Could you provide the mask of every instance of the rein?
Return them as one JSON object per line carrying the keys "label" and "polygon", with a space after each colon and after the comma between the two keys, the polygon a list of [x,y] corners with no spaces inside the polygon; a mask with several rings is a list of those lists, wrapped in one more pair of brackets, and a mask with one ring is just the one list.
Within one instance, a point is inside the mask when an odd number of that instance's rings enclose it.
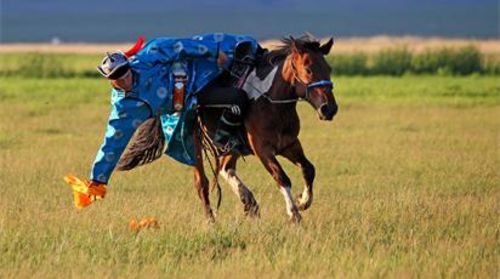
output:
{"label": "rein", "polygon": [[262,96],[272,104],[282,104],[295,103],[299,101],[305,101],[305,99],[301,98],[286,99],[280,100],[276,100],[271,98],[267,93],[263,93]]}
{"label": "rein", "polygon": [[[205,128],[203,121],[199,113],[197,111],[197,121],[198,127],[197,127],[199,134],[201,147],[205,156],[207,159],[211,170],[213,174],[213,177],[211,183],[211,191],[217,188],[217,199],[216,210],[218,211],[220,207],[222,199],[222,194],[220,184],[218,178],[218,174],[220,167],[217,157],[217,153],[216,148],[208,132]],[[215,159],[213,164],[210,158],[211,156]]]}

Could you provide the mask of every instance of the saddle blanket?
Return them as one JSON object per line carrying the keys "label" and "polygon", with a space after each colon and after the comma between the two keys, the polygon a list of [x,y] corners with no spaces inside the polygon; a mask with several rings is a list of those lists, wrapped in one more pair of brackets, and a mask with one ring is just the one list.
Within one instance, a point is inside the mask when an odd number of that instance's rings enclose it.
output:
{"label": "saddle blanket", "polygon": [[277,72],[278,66],[275,66],[263,80],[259,78],[255,69],[249,74],[242,88],[247,94],[248,98],[252,100],[256,100],[264,94],[269,92],[272,85]]}

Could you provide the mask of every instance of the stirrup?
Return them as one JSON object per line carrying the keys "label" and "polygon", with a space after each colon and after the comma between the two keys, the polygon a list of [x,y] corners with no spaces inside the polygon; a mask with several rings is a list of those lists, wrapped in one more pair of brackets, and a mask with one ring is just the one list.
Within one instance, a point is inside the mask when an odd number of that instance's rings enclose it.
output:
{"label": "stirrup", "polygon": [[233,137],[232,137],[224,144],[218,142],[214,142],[214,146],[216,147],[217,155],[220,156],[226,155],[237,149],[237,147],[239,144],[238,140]]}

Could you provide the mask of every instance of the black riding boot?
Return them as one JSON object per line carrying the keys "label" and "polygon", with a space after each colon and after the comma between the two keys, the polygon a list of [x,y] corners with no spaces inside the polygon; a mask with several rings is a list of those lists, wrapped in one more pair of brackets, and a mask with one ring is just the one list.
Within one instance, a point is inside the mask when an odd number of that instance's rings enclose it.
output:
{"label": "black riding boot", "polygon": [[238,137],[238,132],[241,125],[241,117],[238,112],[232,110],[235,109],[227,109],[220,118],[217,129],[214,136],[214,143],[217,148],[220,155],[226,154],[238,147],[241,143]]}

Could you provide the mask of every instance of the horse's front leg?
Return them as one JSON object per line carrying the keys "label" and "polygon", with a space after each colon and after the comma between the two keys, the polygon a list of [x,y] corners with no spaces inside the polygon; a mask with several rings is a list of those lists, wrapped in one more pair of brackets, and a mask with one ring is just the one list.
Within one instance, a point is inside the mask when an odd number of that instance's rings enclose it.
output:
{"label": "horse's front leg", "polygon": [[209,194],[209,182],[205,174],[203,163],[203,155],[202,151],[201,142],[197,132],[195,132],[194,139],[195,150],[196,160],[196,164],[194,168],[194,184],[197,191],[199,197],[203,204],[205,214],[207,218],[210,223],[214,223],[215,219],[210,205]]}
{"label": "horse's front leg", "polygon": [[295,205],[291,191],[291,182],[290,180],[277,160],[272,150],[268,149],[261,150],[257,150],[256,154],[260,159],[262,163],[268,171],[273,177],[277,183],[280,191],[283,195],[286,203],[287,214],[289,215],[291,221],[295,223],[300,223],[301,219],[301,216],[296,205]]}
{"label": "horse's front leg", "polygon": [[293,163],[301,168],[303,177],[305,182],[305,187],[302,193],[298,198],[298,206],[299,210],[304,210],[308,209],[311,205],[313,200],[313,183],[315,176],[315,169],[313,165],[306,157],[302,148],[300,141],[297,139],[294,144],[289,147],[283,151],[281,155],[288,159]]}

